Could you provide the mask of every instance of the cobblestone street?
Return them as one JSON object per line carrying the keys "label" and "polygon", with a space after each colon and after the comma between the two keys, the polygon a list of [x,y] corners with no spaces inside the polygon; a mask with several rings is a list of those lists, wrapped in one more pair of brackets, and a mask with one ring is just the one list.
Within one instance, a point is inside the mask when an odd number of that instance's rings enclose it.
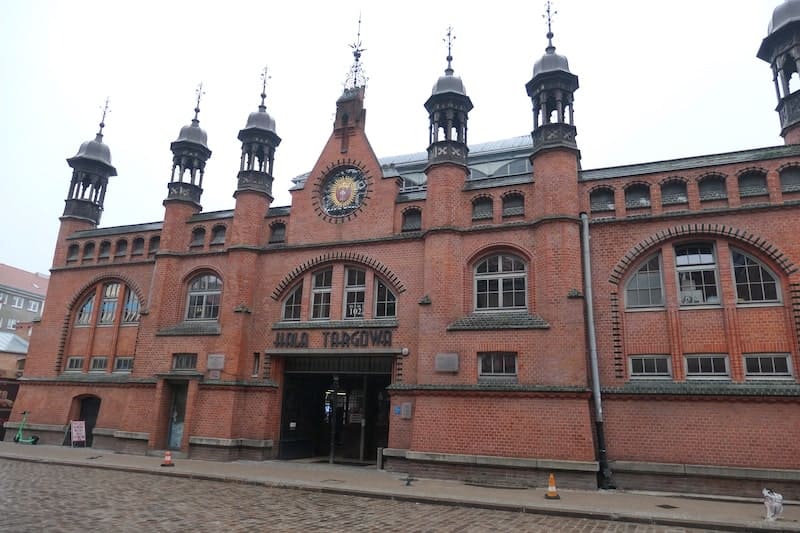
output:
{"label": "cobblestone street", "polygon": [[422,504],[229,483],[67,466],[41,464],[0,459],[0,504],[3,511],[0,520],[0,530],[14,532],[128,532],[173,532],[182,531],[213,532],[280,531],[482,532],[487,531],[677,533],[696,530],[547,516],[468,508]]}

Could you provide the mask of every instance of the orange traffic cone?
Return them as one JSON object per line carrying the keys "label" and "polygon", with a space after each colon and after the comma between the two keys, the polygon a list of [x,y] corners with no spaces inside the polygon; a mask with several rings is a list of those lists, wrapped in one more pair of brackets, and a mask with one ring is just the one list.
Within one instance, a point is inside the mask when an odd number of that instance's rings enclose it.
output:
{"label": "orange traffic cone", "polygon": [[558,494],[556,486],[554,474],[551,473],[549,476],[548,490],[545,495],[545,499],[560,499],[560,496]]}
{"label": "orange traffic cone", "polygon": [[172,456],[171,451],[167,450],[165,453],[164,458],[164,462],[160,465],[163,467],[172,467],[175,465],[172,461]]}

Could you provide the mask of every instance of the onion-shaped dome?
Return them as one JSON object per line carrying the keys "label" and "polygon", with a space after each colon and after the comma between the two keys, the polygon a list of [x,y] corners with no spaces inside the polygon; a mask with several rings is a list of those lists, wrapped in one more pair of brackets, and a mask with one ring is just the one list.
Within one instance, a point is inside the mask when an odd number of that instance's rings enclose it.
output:
{"label": "onion-shaped dome", "polygon": [[549,40],[549,43],[545,53],[534,65],[533,70],[533,77],[547,72],[560,71],[570,73],[568,61],[566,57],[555,52],[555,47],[552,43],[553,34],[550,32],[547,36]]}
{"label": "onion-shaped dome", "polygon": [[249,114],[246,125],[244,129],[257,129],[264,130],[276,133],[276,124],[274,119],[266,111],[266,107],[262,104],[257,111]]}
{"label": "onion-shaped dome", "polygon": [[94,139],[81,144],[74,158],[83,158],[98,161],[112,167],[110,150],[108,146],[102,142],[103,135],[99,132]]}
{"label": "onion-shaped dome", "polygon": [[800,0],[786,0],[785,2],[777,6],[774,10],[768,26],[768,34],[771,35],[788,24],[800,21]]}
{"label": "onion-shaped dome", "polygon": [[207,134],[203,129],[199,127],[199,121],[196,117],[189,126],[188,124],[181,129],[179,135],[175,142],[190,142],[201,145],[206,148],[208,148],[207,143]]}

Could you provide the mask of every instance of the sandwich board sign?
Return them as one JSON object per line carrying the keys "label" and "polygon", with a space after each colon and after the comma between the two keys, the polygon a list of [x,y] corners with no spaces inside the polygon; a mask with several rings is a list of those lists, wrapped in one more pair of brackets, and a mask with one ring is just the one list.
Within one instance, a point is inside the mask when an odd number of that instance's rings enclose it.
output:
{"label": "sandwich board sign", "polygon": [[86,436],[85,421],[80,420],[71,421],[71,446],[74,447],[78,443],[83,443],[84,448],[86,445]]}

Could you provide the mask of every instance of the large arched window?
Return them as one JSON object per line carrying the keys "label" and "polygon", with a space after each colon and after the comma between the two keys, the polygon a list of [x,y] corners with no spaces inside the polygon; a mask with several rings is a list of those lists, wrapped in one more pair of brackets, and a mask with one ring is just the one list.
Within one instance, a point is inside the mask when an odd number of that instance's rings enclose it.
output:
{"label": "large arched window", "polygon": [[650,199],[650,193],[648,185],[644,184],[634,184],[625,189],[625,203],[627,209],[634,209],[650,207],[651,204]]}
{"label": "large arched window", "polygon": [[187,320],[218,320],[222,286],[222,281],[216,276],[212,274],[204,274],[193,279],[189,286],[187,312],[186,317]]}
{"label": "large arched window", "polygon": [[615,205],[614,190],[603,187],[595,190],[590,193],[590,208],[591,212],[614,211]]}
{"label": "large arched window", "polygon": [[719,290],[717,284],[717,265],[714,250],[714,245],[710,243],[693,243],[675,246],[676,269],[678,277],[679,303],[683,306],[689,305],[720,304]]}
{"label": "large arched window", "polygon": [[481,197],[474,200],[472,204],[472,220],[484,220],[493,218],[493,205],[492,198],[486,197]]}
{"label": "large arched window", "polygon": [[699,195],[701,201],[709,201],[725,199],[727,198],[727,192],[725,178],[724,176],[716,175],[709,175],[702,178],[698,183]]}
{"label": "large arched window", "polygon": [[660,254],[656,254],[644,263],[631,277],[628,281],[626,287],[626,307],[631,308],[654,307],[663,306],[664,302],[662,286],[661,269],[661,261]]}
{"label": "large arched window", "polygon": [[294,289],[284,301],[282,319],[286,321],[299,321],[301,317],[303,287],[301,283]]}
{"label": "large arched window", "polygon": [[474,273],[475,286],[475,310],[506,310],[525,309],[527,305],[527,270],[526,263],[518,257],[510,254],[496,254],[483,259],[476,265]]}
{"label": "large arched window", "polygon": [[[138,324],[140,317],[140,302],[138,296],[128,285],[115,281],[100,284],[91,289],[78,308],[75,317],[75,326],[89,326],[95,324],[102,326],[107,326],[119,323],[123,324]],[[99,306],[95,304],[99,301]]]}
{"label": "large arched window", "polygon": [[679,179],[673,179],[662,184],[661,189],[662,205],[684,204],[688,202],[687,188],[686,183]]}
{"label": "large arched window", "polygon": [[737,303],[766,302],[780,302],[780,294],[776,276],[758,261],[752,257],[740,251],[732,249],[731,253],[737,298]]}

